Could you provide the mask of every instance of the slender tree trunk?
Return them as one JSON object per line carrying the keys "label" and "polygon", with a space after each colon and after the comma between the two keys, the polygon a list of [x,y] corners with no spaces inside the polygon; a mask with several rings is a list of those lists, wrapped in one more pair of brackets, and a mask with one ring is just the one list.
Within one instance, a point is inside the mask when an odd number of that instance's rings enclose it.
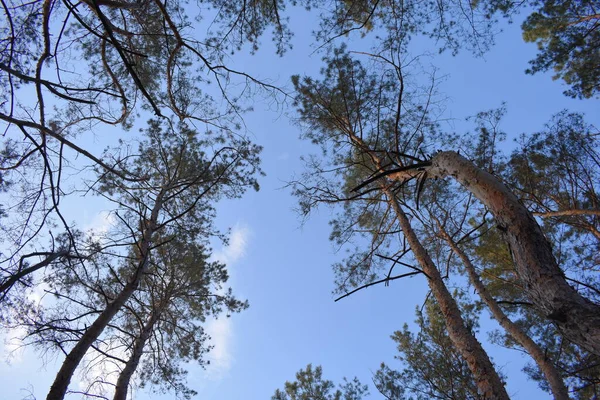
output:
{"label": "slender tree trunk", "polygon": [[[415,233],[405,213],[398,202],[394,194],[385,183],[380,188],[394,211],[400,226],[413,254],[427,277],[429,286],[439,305],[442,312],[450,339],[468,365],[474,377],[479,391],[484,398],[490,400],[510,400],[505,387],[487,354],[470,329],[467,328],[457,304],[447,288],[437,267]],[[368,153],[379,169],[383,170],[381,161],[360,138],[353,134],[352,129],[345,130],[352,143],[364,152]],[[414,175],[419,171],[406,170],[402,173]],[[400,180],[404,180],[405,176],[397,177],[387,175],[392,179],[396,178]]]}
{"label": "slender tree trunk", "polygon": [[397,201],[394,195],[386,186],[382,189],[394,211],[404,235],[417,261],[428,278],[429,286],[438,303],[443,314],[449,336],[451,340],[467,363],[474,377],[480,393],[485,399],[502,400],[510,399],[503,384],[487,354],[470,329],[467,328],[457,304],[447,288],[439,271],[428,253],[416,235],[405,213]]}
{"label": "slender tree trunk", "polygon": [[556,400],[569,400],[568,390],[560,374],[553,364],[546,356],[543,350],[517,325],[510,320],[490,294],[478,275],[474,266],[468,256],[458,247],[456,243],[444,229],[437,220],[441,236],[449,245],[453,251],[462,261],[468,274],[470,281],[491,312],[493,316],[512,338],[524,348],[532,357],[546,378],[550,386],[553,395]]}
{"label": "slender tree trunk", "polygon": [[142,240],[139,246],[139,260],[135,272],[123,289],[112,302],[108,303],[107,307],[98,316],[89,328],[88,328],[74,347],[66,357],[55,379],[47,396],[46,400],[63,400],[73,375],[76,369],[87,352],[92,345],[101,334],[108,324],[138,287],[141,280],[149,265],[149,255],[154,234],[157,229],[157,224],[159,213],[162,207],[162,201],[165,191],[164,187],[158,195],[149,220],[144,230]]}
{"label": "slender tree trunk", "polygon": [[162,310],[160,309],[152,312],[150,317],[142,329],[139,336],[135,340],[132,353],[125,366],[118,378],[114,395],[113,400],[126,400],[129,386],[133,374],[137,368],[147,341],[160,315]]}
{"label": "slender tree trunk", "polygon": [[[494,176],[478,168],[469,161],[455,152],[438,152],[431,160],[431,166],[425,168],[429,176],[441,178],[451,176],[480,200],[492,213],[509,246],[516,270],[525,292],[539,312],[552,321],[566,338],[596,355],[600,355],[600,306],[583,297],[568,284],[563,273],[557,264],[550,245],[534,218],[511,191]],[[404,180],[407,174],[400,172],[388,176],[393,179]]]}

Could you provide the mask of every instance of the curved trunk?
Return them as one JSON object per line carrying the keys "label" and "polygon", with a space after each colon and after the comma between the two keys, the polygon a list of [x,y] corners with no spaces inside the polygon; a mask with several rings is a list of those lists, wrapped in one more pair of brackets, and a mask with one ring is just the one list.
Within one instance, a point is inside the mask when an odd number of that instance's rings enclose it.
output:
{"label": "curved trunk", "polygon": [[154,206],[152,210],[151,217],[148,221],[144,231],[142,241],[139,245],[139,260],[134,274],[122,290],[112,302],[108,303],[106,308],[101,312],[93,323],[85,332],[77,343],[66,357],[53,383],[47,396],[46,400],[63,400],[74,372],[89,349],[96,340],[101,334],[108,324],[138,287],[141,280],[149,265],[149,255],[154,233],[157,229],[157,224],[159,212],[162,207],[162,200],[165,191],[164,187],[158,195]]}
{"label": "curved trunk", "polygon": [[[426,168],[428,175],[441,178],[451,176],[480,200],[493,214],[509,246],[516,270],[525,292],[539,312],[552,321],[566,338],[596,355],[600,355],[600,305],[593,303],[582,296],[566,282],[565,276],[557,264],[550,245],[534,218],[511,191],[494,176],[482,170],[457,153],[448,151],[438,153],[431,159],[431,166]],[[389,176],[398,179],[403,179],[400,173]]]}
{"label": "curved trunk", "polygon": [[546,378],[550,386],[553,395],[556,400],[569,400],[568,390],[560,374],[553,364],[546,356],[544,352],[528,335],[509,319],[491,295],[479,277],[474,267],[469,258],[457,245],[439,223],[438,224],[442,238],[447,242],[453,251],[462,261],[469,276],[470,281],[482,299],[488,307],[492,315],[511,337],[525,349],[534,360]]}
{"label": "curved trunk", "polygon": [[467,363],[475,379],[478,388],[485,399],[495,399],[508,400],[509,398],[503,383],[484,349],[465,324],[460,311],[454,299],[448,290],[439,271],[428,253],[416,235],[406,215],[389,189],[385,188],[381,189],[387,197],[396,214],[397,219],[405,237],[416,259],[428,278],[428,284],[439,305],[444,317],[449,337]]}
{"label": "curved trunk", "polygon": [[139,336],[136,338],[131,356],[128,360],[124,368],[120,374],[117,381],[113,400],[126,400],[129,384],[134,373],[137,368],[147,341],[151,334],[155,324],[160,316],[161,312],[160,310],[155,310],[157,311],[152,313],[149,319],[142,329]]}

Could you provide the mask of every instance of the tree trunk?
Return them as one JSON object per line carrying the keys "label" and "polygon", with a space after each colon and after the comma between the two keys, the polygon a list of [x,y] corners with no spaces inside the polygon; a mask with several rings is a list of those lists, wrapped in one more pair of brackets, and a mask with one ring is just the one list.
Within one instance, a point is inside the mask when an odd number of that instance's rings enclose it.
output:
{"label": "tree trunk", "polygon": [[[485,350],[467,327],[463,319],[459,308],[446,286],[440,273],[429,254],[416,235],[405,213],[398,202],[394,194],[387,185],[383,183],[381,190],[388,200],[395,213],[400,226],[413,254],[427,277],[429,286],[439,305],[444,318],[448,334],[452,342],[468,365],[475,379],[477,387],[483,397],[490,400],[509,400],[504,384],[498,375]],[[347,132],[352,143],[361,150],[369,154],[379,169],[383,170],[379,157],[371,151],[367,145],[349,129]],[[399,177],[387,174],[392,179],[404,180],[407,173],[412,176],[421,173],[415,170],[405,169]]]}
{"label": "tree trunk", "polygon": [[[429,176],[441,178],[451,176],[480,200],[492,213],[509,246],[516,270],[525,292],[539,312],[554,323],[565,338],[600,356],[600,306],[583,297],[567,283],[564,274],[558,266],[549,243],[535,219],[510,190],[494,176],[478,168],[469,161],[455,152],[438,152],[431,160],[431,166],[426,168]],[[388,176],[395,179],[404,180],[405,174],[401,172]]]}
{"label": "tree trunk", "polygon": [[467,328],[460,311],[454,299],[448,290],[439,271],[427,251],[422,245],[415,233],[406,215],[398,203],[392,192],[384,186],[383,191],[395,212],[398,221],[405,237],[417,261],[428,278],[429,286],[439,305],[445,320],[447,330],[450,338],[467,363],[474,377],[480,393],[485,399],[502,400],[508,400],[509,398],[503,383],[496,371],[487,354],[473,334],[471,330]]}
{"label": "tree trunk", "polygon": [[157,229],[157,224],[159,213],[162,207],[162,199],[165,192],[164,187],[158,195],[154,206],[152,210],[151,217],[148,221],[143,233],[142,241],[139,245],[139,257],[138,264],[134,273],[130,280],[113,301],[109,303],[83,335],[66,357],[55,379],[47,396],[46,400],[63,400],[73,375],[78,366],[88,350],[100,335],[108,324],[138,287],[141,280],[149,265],[149,255],[153,237]]}
{"label": "tree trunk", "polygon": [[528,335],[509,319],[491,295],[479,277],[474,266],[467,255],[462,251],[438,222],[441,236],[449,245],[453,251],[462,261],[468,274],[470,281],[491,312],[493,316],[512,338],[524,348],[534,360],[546,378],[550,386],[553,395],[556,400],[569,400],[568,390],[560,374],[553,364],[546,356],[544,352]]}
{"label": "tree trunk", "polygon": [[152,312],[150,317],[147,322],[143,327],[140,333],[140,336],[136,338],[132,352],[132,353],[125,366],[118,378],[114,395],[113,400],[126,400],[130,381],[133,374],[137,368],[147,341],[151,334],[155,324],[160,316],[161,310],[159,309]]}

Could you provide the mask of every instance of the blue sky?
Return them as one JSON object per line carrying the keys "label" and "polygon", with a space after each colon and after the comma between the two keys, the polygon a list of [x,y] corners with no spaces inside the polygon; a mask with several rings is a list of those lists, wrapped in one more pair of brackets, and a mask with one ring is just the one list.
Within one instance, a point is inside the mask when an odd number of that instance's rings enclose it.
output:
{"label": "blue sky", "polygon": [[[241,199],[220,204],[218,221],[219,227],[232,227],[232,238],[228,249],[217,244],[215,257],[228,262],[231,274],[230,282],[238,296],[249,300],[250,308],[238,315],[207,324],[216,347],[208,356],[212,363],[206,370],[190,367],[189,382],[202,399],[267,399],[287,380],[293,379],[295,372],[309,363],[322,365],[327,378],[338,381],[343,377],[357,376],[367,384],[381,361],[400,367],[392,358],[397,352],[389,336],[406,322],[413,323],[415,307],[423,302],[427,285],[423,277],[393,281],[389,287],[379,286],[362,291],[337,303],[332,302],[333,276],[330,265],[341,258],[328,240],[330,210],[322,208],[303,225],[295,211],[296,201],[284,187],[286,182],[303,171],[300,156],[317,151],[310,144],[299,140],[300,128],[289,121],[293,109],[259,102],[245,118],[249,135],[263,147],[263,168],[267,175],[261,181],[261,192],[249,193]],[[524,75],[528,60],[535,55],[535,45],[522,43],[518,20],[498,36],[496,45],[481,59],[464,52],[455,57],[445,54],[431,57],[430,61],[445,78],[439,89],[446,97],[445,107],[446,129],[462,132],[466,130],[465,117],[506,103],[508,112],[502,126],[509,138],[541,129],[553,114],[565,108],[586,113],[589,121],[600,127],[596,100],[573,100],[561,95],[565,88],[561,82],[551,80],[549,74]],[[281,59],[275,56],[267,38],[262,49],[254,56],[239,54],[232,58],[237,69],[287,85],[291,74],[317,74],[321,64],[321,55],[315,54],[310,46],[314,15],[295,9],[290,26],[295,33],[294,48]],[[40,354],[28,349],[21,354],[9,354],[4,344],[1,350],[5,360],[0,363],[1,398],[14,399],[26,397],[30,389],[37,398],[44,398],[58,365],[50,359],[42,366]],[[507,377],[509,393],[516,399],[550,398],[528,381],[520,370],[528,358],[524,355],[484,343],[486,348]],[[99,200],[74,200],[72,217],[85,226],[99,226],[106,206]],[[87,142],[94,145],[97,154],[105,145],[105,138],[97,137]],[[136,399],[172,398],[136,391]],[[482,331],[495,325],[482,316]],[[486,332],[481,332],[479,340],[486,342]]]}

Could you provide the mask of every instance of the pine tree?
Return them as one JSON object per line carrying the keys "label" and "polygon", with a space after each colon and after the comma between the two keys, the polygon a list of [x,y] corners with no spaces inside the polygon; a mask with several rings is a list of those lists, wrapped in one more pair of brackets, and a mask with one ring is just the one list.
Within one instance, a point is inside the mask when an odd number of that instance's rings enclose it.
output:
{"label": "pine tree", "polygon": [[337,390],[333,381],[323,379],[321,365],[314,368],[309,363],[306,368],[296,373],[296,381],[290,382],[285,382],[284,390],[277,389],[271,400],[361,400],[368,395],[368,389],[366,385],[362,385],[356,378],[350,381],[344,379],[344,383],[339,385]]}
{"label": "pine tree", "polygon": [[[97,179],[89,189],[114,202],[117,222],[104,240],[83,238],[80,257],[56,261],[47,280],[52,292],[60,299],[53,312],[29,316],[30,335],[40,346],[61,348],[67,354],[47,399],[62,399],[75,371],[90,348],[99,350],[104,339],[111,342],[104,333],[108,327],[114,332],[129,332],[135,343],[125,337],[131,362],[126,363],[118,393],[125,393],[132,374],[138,366],[144,347],[158,329],[169,329],[174,341],[182,334],[179,329],[190,328],[188,341],[178,346],[169,341],[160,345],[161,350],[174,351],[173,360],[162,360],[156,367],[167,368],[152,378],[160,381],[162,376],[177,379],[178,371],[172,367],[186,359],[200,359],[205,351],[201,332],[191,319],[181,321],[179,328],[174,329],[168,322],[174,311],[186,304],[188,317],[200,319],[225,309],[232,313],[245,307],[229,293],[218,294],[218,288],[228,279],[224,267],[217,263],[207,263],[209,239],[220,236],[213,225],[215,203],[222,198],[236,198],[249,188],[258,189],[255,175],[260,172],[258,154],[261,149],[229,131],[208,132],[202,136],[182,122],[177,128],[167,123],[151,120],[137,151],[114,150],[115,164],[144,178],[134,183],[99,168]],[[186,292],[186,282],[191,285],[190,292]],[[129,325],[120,330],[119,324]]]}

